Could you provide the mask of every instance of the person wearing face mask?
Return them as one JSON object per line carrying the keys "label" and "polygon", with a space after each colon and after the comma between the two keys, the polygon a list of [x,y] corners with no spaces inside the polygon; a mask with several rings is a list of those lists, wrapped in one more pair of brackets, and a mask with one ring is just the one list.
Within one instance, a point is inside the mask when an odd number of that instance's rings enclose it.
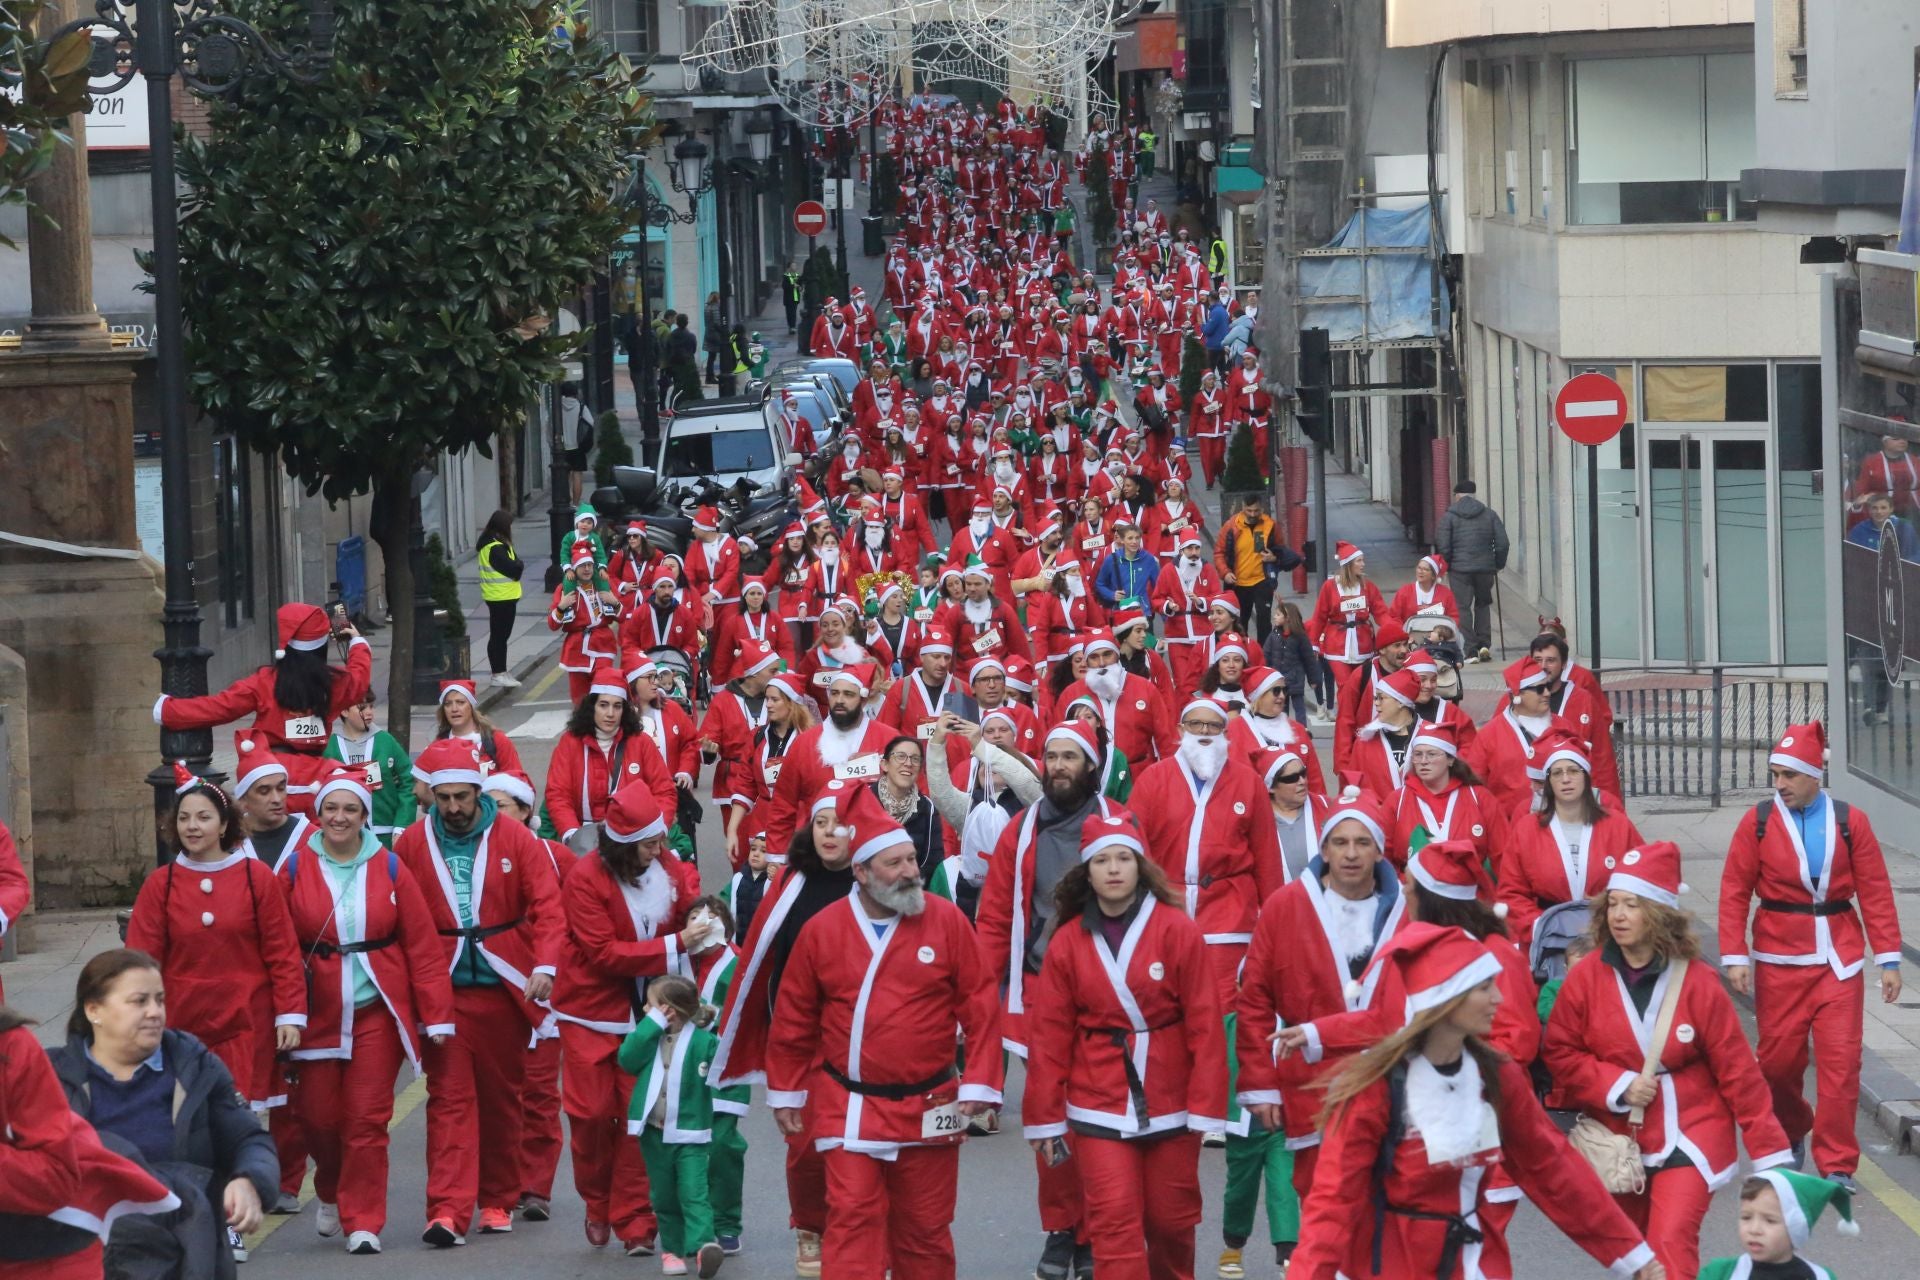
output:
{"label": "person wearing face mask", "polygon": [[946,605],[936,614],[934,625],[952,636],[955,655],[969,659],[989,655],[1004,658],[1012,653],[1032,659],[1033,653],[1026,628],[1021,624],[1013,605],[995,594],[994,584],[1006,580],[1005,574],[976,557],[968,561],[962,575],[965,594],[959,602]]}
{"label": "person wearing face mask", "polygon": [[1405,868],[1410,856],[1428,843],[1448,841],[1466,842],[1490,862],[1504,855],[1508,833],[1506,814],[1497,809],[1494,797],[1468,763],[1459,758],[1460,748],[1452,730],[1420,722],[1410,743],[1404,784],[1391,800],[1388,855],[1397,868]]}
{"label": "person wearing face mask", "polygon": [[860,520],[850,528],[851,545],[846,551],[846,568],[850,581],[855,582],[872,574],[889,573],[906,567],[896,554],[893,533],[879,507],[870,502],[864,509]]}
{"label": "person wearing face mask", "polygon": [[981,493],[974,496],[968,521],[956,529],[948,550],[948,565],[963,565],[976,558],[992,571],[996,580],[1007,580],[1020,551],[1010,533],[995,524],[993,500],[990,493]]}
{"label": "person wearing face mask", "polygon": [[1135,775],[1149,764],[1174,757],[1178,743],[1174,720],[1159,691],[1150,680],[1129,673],[1120,661],[1119,647],[1109,630],[1091,632],[1085,648],[1086,671],[1084,677],[1063,689],[1058,705],[1065,706],[1084,694],[1091,697],[1099,709],[1101,720],[1112,737],[1114,749],[1124,756]]}
{"label": "person wearing face mask", "polygon": [[1307,729],[1288,715],[1288,692],[1286,676],[1268,667],[1250,666],[1241,675],[1241,688],[1246,700],[1246,709],[1228,728],[1228,739],[1241,758],[1251,764],[1266,750],[1283,750],[1295,753],[1307,768],[1309,791],[1324,800],[1326,794],[1325,775]]}
{"label": "person wearing face mask", "polygon": [[852,434],[847,434],[843,439],[837,456],[827,460],[828,464],[825,479],[825,493],[829,500],[844,499],[851,481],[861,478],[864,450],[860,440]]}
{"label": "person wearing face mask", "polygon": [[1463,758],[1485,779],[1501,813],[1519,813],[1532,805],[1535,796],[1526,771],[1536,761],[1539,741],[1555,730],[1585,744],[1585,738],[1576,728],[1552,712],[1549,699],[1549,677],[1541,665],[1530,656],[1507,668],[1508,705],[1483,724]]}
{"label": "person wearing face mask", "polygon": [[1209,618],[1210,600],[1225,595],[1210,560],[1205,557],[1199,529],[1190,527],[1177,535],[1178,555],[1157,574],[1149,599],[1151,608],[1164,622],[1163,638],[1167,646],[1167,659],[1176,691],[1188,694],[1196,690],[1211,661],[1209,641],[1214,629]]}

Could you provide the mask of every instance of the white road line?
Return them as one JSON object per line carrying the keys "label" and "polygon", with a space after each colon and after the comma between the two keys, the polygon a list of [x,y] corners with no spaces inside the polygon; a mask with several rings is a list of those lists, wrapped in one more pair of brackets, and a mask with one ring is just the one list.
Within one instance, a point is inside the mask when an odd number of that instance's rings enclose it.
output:
{"label": "white road line", "polygon": [[555,739],[563,733],[572,713],[566,710],[539,711],[519,725],[508,729],[514,739],[532,740],[546,740]]}

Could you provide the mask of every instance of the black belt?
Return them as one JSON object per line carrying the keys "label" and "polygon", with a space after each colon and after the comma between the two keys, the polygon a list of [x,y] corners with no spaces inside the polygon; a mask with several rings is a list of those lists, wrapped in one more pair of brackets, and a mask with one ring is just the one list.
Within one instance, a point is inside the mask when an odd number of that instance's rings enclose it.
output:
{"label": "black belt", "polygon": [[887,1100],[902,1100],[925,1094],[956,1078],[957,1072],[953,1065],[949,1064],[933,1075],[921,1081],[906,1083],[880,1083],[854,1080],[830,1063],[823,1067],[829,1077],[852,1093]]}
{"label": "black belt", "polygon": [[1420,1221],[1443,1222],[1448,1226],[1433,1276],[1435,1280],[1451,1280],[1457,1270],[1460,1253],[1466,1245],[1482,1243],[1484,1236],[1480,1230],[1467,1224],[1462,1215],[1430,1212],[1405,1208],[1387,1203],[1382,1206],[1385,1212]]}
{"label": "black belt", "polygon": [[1136,1131],[1144,1131],[1147,1123],[1148,1110],[1143,1081],[1139,1075],[1128,1047],[1128,1041],[1131,1037],[1177,1026],[1178,1022],[1170,1022],[1140,1030],[1129,1027],[1093,1027],[1085,1029],[1088,1035],[1107,1037],[1120,1053],[1129,1093],[1136,1119]]}
{"label": "black belt", "polygon": [[1850,912],[1854,901],[1849,897],[1842,899],[1816,903],[1806,902],[1793,902],[1763,898],[1759,901],[1760,909],[1779,913],[1819,917],[1828,917]]}
{"label": "black belt", "polygon": [[1328,625],[1348,629],[1352,629],[1362,625],[1370,625],[1370,619],[1330,619]]}
{"label": "black belt", "polygon": [[523,916],[501,924],[486,926],[474,926],[451,929],[438,929],[439,936],[455,938],[464,938],[471,942],[477,942],[517,928],[525,920]]}
{"label": "black belt", "polygon": [[395,944],[398,940],[397,935],[388,937],[341,944],[318,941],[312,944],[308,954],[322,958],[329,958],[340,955],[370,953]]}

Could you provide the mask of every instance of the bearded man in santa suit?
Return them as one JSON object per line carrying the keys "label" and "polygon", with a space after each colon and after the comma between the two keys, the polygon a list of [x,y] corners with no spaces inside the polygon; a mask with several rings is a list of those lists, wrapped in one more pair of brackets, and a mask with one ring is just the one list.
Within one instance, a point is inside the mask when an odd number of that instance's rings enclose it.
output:
{"label": "bearded man in santa suit", "polygon": [[1178,744],[1173,718],[1153,681],[1128,672],[1121,662],[1119,646],[1108,628],[1092,631],[1085,646],[1085,677],[1068,685],[1056,701],[1063,708],[1082,695],[1092,698],[1109,733],[1111,748],[1123,755],[1136,775],[1149,764],[1172,757]]}
{"label": "bearded man in santa suit", "polygon": [[1150,594],[1150,609],[1166,621],[1163,636],[1175,689],[1184,695],[1197,691],[1210,660],[1205,642],[1213,630],[1208,614],[1209,601],[1226,593],[1210,560],[1204,553],[1200,531],[1190,527],[1178,536],[1177,553],[1171,563],[1171,571],[1162,571],[1156,578]]}
{"label": "bearded man in santa suit", "polygon": [[1509,815],[1524,812],[1534,803],[1535,796],[1527,770],[1534,764],[1541,740],[1557,730],[1584,744],[1587,739],[1572,726],[1551,711],[1548,689],[1549,679],[1544,669],[1530,655],[1506,669],[1510,703],[1481,726],[1471,746],[1463,749],[1461,757],[1477,772],[1496,799],[1496,809]]}
{"label": "bearded man in santa suit", "polygon": [[[1007,579],[1022,550],[1011,532],[996,525],[991,494],[979,493],[972,499],[968,520],[956,524],[948,550],[948,564],[968,564],[977,559],[990,573],[989,582]],[[958,499],[949,495],[950,513]],[[1030,656],[1030,650],[1023,650],[1023,656]]]}
{"label": "bearded man in santa suit", "polygon": [[[868,787],[855,787],[841,816],[849,830],[856,891],[816,915],[798,936],[776,998],[767,1059],[767,1099],[784,1134],[810,1133],[825,1156],[827,1217],[820,1270],[836,1280],[953,1280],[957,1265],[951,1233],[957,1194],[958,1158],[968,1119],[998,1107],[1001,1101],[998,986],[962,910],[922,888],[915,847]],[[955,1062],[962,1051],[968,1063],[963,1076]]]}
{"label": "bearded man in santa suit", "polygon": [[1179,723],[1180,738],[1175,757],[1152,765],[1137,776],[1129,800],[1147,836],[1147,855],[1162,867],[1174,888],[1183,893],[1187,914],[1201,926],[1224,1007],[1230,1007],[1236,993],[1236,975],[1250,942],[1260,905],[1283,885],[1282,858],[1267,789],[1248,763],[1234,756],[1228,743],[1226,706],[1212,698],[1195,698],[1184,707]]}
{"label": "bearded man in santa suit", "polygon": [[861,663],[826,671],[828,719],[801,732],[788,746],[769,806],[766,829],[769,852],[786,853],[805,803],[818,794],[829,780],[870,781],[879,776],[881,751],[902,731],[888,721],[867,718],[865,707],[881,676],[873,663]]}

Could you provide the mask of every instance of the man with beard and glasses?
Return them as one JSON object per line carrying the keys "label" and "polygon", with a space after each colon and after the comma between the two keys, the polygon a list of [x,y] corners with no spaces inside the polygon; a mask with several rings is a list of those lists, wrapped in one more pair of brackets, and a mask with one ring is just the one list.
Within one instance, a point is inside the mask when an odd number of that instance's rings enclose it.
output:
{"label": "man with beard and glasses", "polygon": [[902,733],[898,727],[881,720],[867,718],[865,708],[880,674],[873,663],[861,663],[827,671],[828,721],[803,730],[787,747],[769,806],[766,830],[769,851],[783,854],[791,843],[801,804],[821,792],[828,780],[871,781],[881,775],[881,756],[887,743]]}
{"label": "man with beard and glasses", "polygon": [[1122,663],[1119,646],[1110,629],[1092,631],[1085,645],[1085,677],[1067,686],[1055,703],[1063,708],[1082,695],[1092,698],[1114,746],[1135,774],[1156,761],[1172,758],[1177,744],[1172,717],[1158,688],[1151,680],[1130,673]]}
{"label": "man with beard and glasses", "polygon": [[[976,920],[981,953],[1006,991],[1001,1043],[1024,1061],[1026,997],[1041,970],[1045,951],[1055,927],[1054,891],[1061,878],[1080,863],[1081,830],[1088,815],[1115,816],[1129,811],[1099,795],[1103,760],[1090,726],[1070,721],[1051,728],[1044,743],[1042,796],[1003,831],[991,858]],[[1056,1165],[1037,1155],[1040,1219],[1047,1237],[1035,1275],[1041,1280],[1065,1280],[1077,1267],[1083,1276],[1091,1272],[1091,1251],[1085,1237],[1083,1197],[1079,1172],[1070,1155]],[[1117,650],[1110,648],[1111,661],[1117,662]]]}
{"label": "man with beard and glasses", "polygon": [[[952,1280],[957,1268],[951,1230],[957,1197],[958,1151],[971,1117],[999,1107],[1002,1057],[991,1049],[1000,1018],[994,976],[979,950],[966,916],[953,904],[924,892],[912,842],[867,787],[855,787],[839,816],[848,830],[856,891],[816,914],[798,936],[777,993],[767,1055],[767,1099],[783,1134],[810,1133],[825,1161],[827,1215],[820,1274],[847,1280]],[[967,1046],[965,1075],[955,1066],[962,1041]]]}
{"label": "man with beard and glasses", "polygon": [[1197,690],[1211,659],[1206,642],[1214,631],[1209,616],[1209,601],[1226,594],[1212,562],[1204,557],[1199,532],[1190,528],[1179,535],[1177,550],[1169,568],[1158,575],[1149,601],[1153,611],[1165,620],[1164,639],[1167,646],[1167,657],[1177,694],[1190,694]]}

